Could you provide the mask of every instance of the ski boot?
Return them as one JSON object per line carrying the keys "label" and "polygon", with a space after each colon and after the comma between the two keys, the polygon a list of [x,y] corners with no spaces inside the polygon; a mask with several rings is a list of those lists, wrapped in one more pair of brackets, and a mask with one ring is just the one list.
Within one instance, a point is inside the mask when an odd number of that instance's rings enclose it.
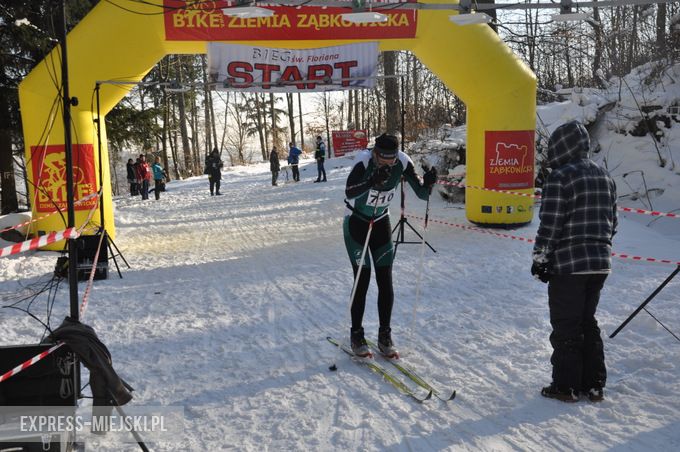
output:
{"label": "ski boot", "polygon": [[380,352],[385,358],[392,359],[399,359],[399,354],[392,341],[391,336],[391,327],[380,327],[378,335],[378,347]]}
{"label": "ski boot", "polygon": [[364,336],[364,332],[363,328],[360,328],[356,330],[351,330],[351,347],[353,352],[357,357],[364,358],[371,358],[372,355],[366,341]]}

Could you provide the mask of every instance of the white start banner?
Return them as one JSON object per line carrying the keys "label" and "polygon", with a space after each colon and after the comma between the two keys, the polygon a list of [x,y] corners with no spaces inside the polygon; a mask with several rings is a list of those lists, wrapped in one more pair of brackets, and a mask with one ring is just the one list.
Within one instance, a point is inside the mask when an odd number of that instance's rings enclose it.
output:
{"label": "white start banner", "polygon": [[230,90],[256,92],[304,92],[372,88],[375,84],[379,51],[377,42],[371,42],[319,48],[303,49],[290,49],[218,43],[210,42],[208,46],[208,68],[209,78],[216,90]]}

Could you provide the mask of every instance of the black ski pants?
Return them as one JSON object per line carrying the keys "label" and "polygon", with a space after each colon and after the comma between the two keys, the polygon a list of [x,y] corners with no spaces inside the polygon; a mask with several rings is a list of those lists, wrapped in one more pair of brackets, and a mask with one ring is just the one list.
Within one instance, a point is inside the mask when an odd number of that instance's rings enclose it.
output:
{"label": "black ski pants", "polygon": [[604,387],[606,380],[606,370],[602,338],[595,315],[601,291],[608,274],[565,274],[567,275],[552,275],[548,285],[550,320],[553,330],[550,336],[553,352],[551,359],[553,370],[552,374],[553,382],[559,387],[585,391],[594,387]]}
{"label": "black ski pants", "polygon": [[[378,289],[378,312],[380,327],[390,327],[394,296],[392,277],[393,247],[391,235],[390,217],[386,216],[374,223],[369,240],[367,255],[364,260],[351,307],[352,331],[361,328],[365,309],[367,291],[370,283],[371,269],[368,253],[375,266],[376,281]],[[343,225],[346,248],[352,264],[354,279],[359,271],[358,262],[366,239],[369,223],[355,216],[346,217]]]}
{"label": "black ski pants", "polygon": [[298,181],[300,180],[300,176],[299,171],[298,164],[295,164],[291,165],[292,172],[292,176],[294,181]]}

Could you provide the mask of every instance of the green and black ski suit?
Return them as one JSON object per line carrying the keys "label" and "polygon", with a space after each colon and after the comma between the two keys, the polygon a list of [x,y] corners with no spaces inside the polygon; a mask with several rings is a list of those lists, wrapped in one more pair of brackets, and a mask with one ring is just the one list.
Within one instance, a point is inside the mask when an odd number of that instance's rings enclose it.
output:
{"label": "green and black ski suit", "polygon": [[[386,182],[378,187],[373,187],[370,181],[372,174],[377,169],[370,150],[357,153],[356,162],[347,179],[345,195],[348,210],[343,223],[344,241],[353,268],[355,279],[367,233],[370,219],[374,218],[374,222],[368,246],[368,250],[376,270],[376,280],[378,287],[378,310],[380,327],[389,327],[394,297],[392,282],[392,265],[394,254],[389,215],[389,206],[391,202],[398,202],[397,189],[402,177],[407,181],[419,198],[425,200],[429,197],[430,189],[424,185],[416,173],[411,159],[404,152],[399,152],[395,164],[391,169],[390,177]],[[361,267],[361,272],[351,308],[352,330],[361,329],[365,305],[366,295],[370,281],[371,266],[367,252]]]}

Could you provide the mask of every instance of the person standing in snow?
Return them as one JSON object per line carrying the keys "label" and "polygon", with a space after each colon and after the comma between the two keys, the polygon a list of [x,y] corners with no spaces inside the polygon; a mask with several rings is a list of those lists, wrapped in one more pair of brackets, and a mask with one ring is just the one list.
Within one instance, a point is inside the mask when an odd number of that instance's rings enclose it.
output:
{"label": "person standing in snow", "polygon": [[155,199],[158,200],[160,199],[160,195],[163,179],[166,175],[165,171],[161,165],[161,160],[160,156],[157,156],[153,165],[152,166],[153,175],[155,184],[154,187],[154,191]]}
{"label": "person standing in snow", "polygon": [[270,153],[270,170],[272,174],[272,186],[277,186],[277,181],[280,169],[280,164],[278,154],[275,145]]}
{"label": "person standing in snow", "polygon": [[581,391],[592,401],[602,401],[606,378],[606,370],[602,338],[595,315],[600,296],[600,292],[611,269],[611,241],[617,229],[616,187],[608,172],[589,159],[590,141],[586,128],[577,121],[571,121],[557,128],[550,137],[547,152],[547,162],[551,171],[545,181],[542,192],[542,202],[539,216],[540,222],[533,251],[532,275],[548,285],[550,321],[553,330],[549,338],[553,348],[552,362],[552,383],[540,391],[543,396],[567,402],[577,402]]}
{"label": "person standing in snow", "polygon": [[362,324],[367,292],[370,281],[371,268],[367,252],[363,262],[359,262],[368,232],[370,221],[374,220],[368,243],[368,247],[375,269],[378,292],[378,307],[379,319],[378,346],[381,353],[387,357],[398,358],[398,354],[391,337],[391,315],[394,298],[392,279],[392,266],[394,255],[388,206],[395,197],[395,190],[403,177],[411,186],[418,197],[424,200],[428,199],[432,187],[436,181],[437,174],[434,167],[425,172],[422,182],[416,174],[410,157],[398,150],[398,139],[392,135],[384,134],[376,138],[373,150],[366,150],[358,153],[353,167],[347,179],[345,192],[347,211],[343,224],[344,241],[356,280],[357,272],[361,269],[354,297],[351,303],[351,347],[356,355],[362,357],[371,356],[365,338]]}
{"label": "person standing in snow", "polygon": [[299,156],[303,153],[300,149],[295,146],[293,142],[289,142],[289,152],[287,160],[288,164],[291,165],[292,171],[292,176],[294,181],[298,183],[300,179],[299,170]]}
{"label": "person standing in snow", "polygon": [[136,174],[134,161],[130,158],[127,163],[126,167],[127,173],[127,179],[130,186],[130,195],[133,196],[137,195],[138,193],[136,178]]}
{"label": "person standing in snow", "polygon": [[206,167],[205,172],[208,176],[209,181],[210,193],[211,196],[216,195],[221,195],[220,191],[221,177],[221,170],[223,166],[223,163],[220,158],[218,149],[214,148],[213,150],[206,160]]}
{"label": "person standing in snow", "polygon": [[326,151],[326,147],[321,136],[317,136],[316,149],[314,156],[316,160],[317,164],[318,178],[313,182],[326,182],[327,180],[324,165]]}
{"label": "person standing in snow", "polygon": [[138,182],[140,185],[140,193],[143,201],[148,199],[150,179],[151,181],[151,171],[144,154],[140,154],[139,159],[139,163],[136,169],[136,174]]}

